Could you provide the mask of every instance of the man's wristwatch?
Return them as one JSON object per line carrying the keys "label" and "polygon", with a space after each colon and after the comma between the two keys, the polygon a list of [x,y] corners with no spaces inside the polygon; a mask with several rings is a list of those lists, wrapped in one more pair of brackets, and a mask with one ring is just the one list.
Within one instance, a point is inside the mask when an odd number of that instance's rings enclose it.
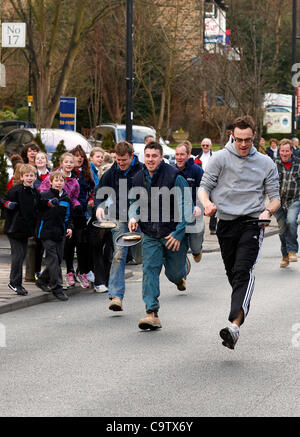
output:
{"label": "man's wristwatch", "polygon": [[273,214],[273,213],[270,209],[266,208],[265,210],[269,212],[270,216],[270,218]]}

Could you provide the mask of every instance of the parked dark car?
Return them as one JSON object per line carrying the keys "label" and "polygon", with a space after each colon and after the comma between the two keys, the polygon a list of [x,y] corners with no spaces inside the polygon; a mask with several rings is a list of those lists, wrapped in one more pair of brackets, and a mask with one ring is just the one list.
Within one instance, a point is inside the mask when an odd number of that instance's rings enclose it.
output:
{"label": "parked dark car", "polygon": [[35,123],[27,121],[15,120],[7,120],[3,121],[0,121],[0,140],[6,135],[10,132],[15,129],[22,128],[34,128],[36,127]]}

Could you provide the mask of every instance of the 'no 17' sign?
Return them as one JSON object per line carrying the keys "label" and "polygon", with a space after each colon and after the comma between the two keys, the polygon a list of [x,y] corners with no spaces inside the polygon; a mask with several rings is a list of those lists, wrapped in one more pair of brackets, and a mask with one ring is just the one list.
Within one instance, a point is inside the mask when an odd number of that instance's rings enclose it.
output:
{"label": "'no 17' sign", "polygon": [[15,22],[13,23],[2,23],[2,47],[25,47],[26,45],[26,23],[23,23]]}

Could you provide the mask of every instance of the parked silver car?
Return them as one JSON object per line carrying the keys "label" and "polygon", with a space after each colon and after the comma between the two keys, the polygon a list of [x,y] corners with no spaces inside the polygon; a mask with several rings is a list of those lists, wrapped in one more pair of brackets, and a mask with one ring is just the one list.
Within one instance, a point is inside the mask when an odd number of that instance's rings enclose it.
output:
{"label": "parked silver car", "polygon": [[[102,141],[108,136],[112,136],[113,141],[115,144],[126,139],[126,125],[122,124],[114,124],[108,123],[97,126],[88,141],[94,146],[96,145],[101,146]],[[156,139],[156,132],[154,128],[146,126],[137,125],[133,125],[132,130],[132,142],[134,147],[135,153],[138,157],[141,162],[144,162],[144,149],[145,145],[144,140],[146,136],[151,135]],[[174,164],[175,162],[175,151],[167,145],[167,144],[160,136],[159,141],[163,148],[164,153],[164,157],[169,163]]]}

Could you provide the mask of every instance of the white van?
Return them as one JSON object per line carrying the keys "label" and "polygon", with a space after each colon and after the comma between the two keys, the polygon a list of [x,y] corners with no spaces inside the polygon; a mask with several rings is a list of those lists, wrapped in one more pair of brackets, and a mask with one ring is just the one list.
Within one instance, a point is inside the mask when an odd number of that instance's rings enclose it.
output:
{"label": "white van", "polygon": [[[126,140],[126,124],[114,124],[108,123],[97,126],[92,135],[89,139],[89,142],[94,146],[96,145],[100,146],[105,137],[109,135],[112,136],[113,142],[116,144],[121,141]],[[141,162],[144,162],[144,149],[145,145],[144,140],[146,136],[151,135],[156,139],[156,132],[154,128],[146,126],[137,125],[133,125],[132,130],[132,141],[135,153],[138,157]],[[175,164],[175,150],[169,147],[165,141],[160,137],[158,142],[162,145],[164,153],[164,158],[171,164]]]}

